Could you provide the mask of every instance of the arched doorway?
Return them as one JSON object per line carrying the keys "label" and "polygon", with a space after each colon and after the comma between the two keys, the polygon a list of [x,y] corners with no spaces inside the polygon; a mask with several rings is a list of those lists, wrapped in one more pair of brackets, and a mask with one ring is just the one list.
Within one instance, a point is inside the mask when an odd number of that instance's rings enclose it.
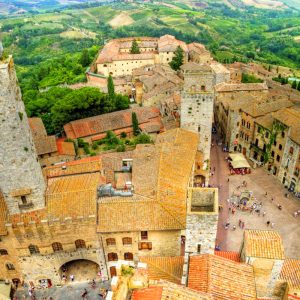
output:
{"label": "arched doorway", "polygon": [[200,186],[205,185],[205,176],[201,175],[195,175],[194,178],[194,187],[202,187]]}
{"label": "arched doorway", "polygon": [[60,275],[62,280],[66,282],[71,282],[73,277],[75,282],[82,281],[88,281],[96,278],[98,273],[100,270],[100,268],[98,264],[92,261],[83,259],[77,259],[79,260],[75,260],[68,262],[61,266],[60,271]]}

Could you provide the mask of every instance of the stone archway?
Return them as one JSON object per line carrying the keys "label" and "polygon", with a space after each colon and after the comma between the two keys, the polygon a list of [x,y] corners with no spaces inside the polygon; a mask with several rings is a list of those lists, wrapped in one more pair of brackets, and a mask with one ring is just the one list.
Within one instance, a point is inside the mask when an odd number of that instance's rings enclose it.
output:
{"label": "stone archway", "polygon": [[83,259],[75,259],[77,260],[73,260],[66,263],[61,266],[59,271],[62,281],[69,282],[71,282],[71,276],[73,276],[75,281],[79,282],[84,281],[89,281],[97,278],[97,275],[100,270],[100,268],[99,264],[91,260]]}

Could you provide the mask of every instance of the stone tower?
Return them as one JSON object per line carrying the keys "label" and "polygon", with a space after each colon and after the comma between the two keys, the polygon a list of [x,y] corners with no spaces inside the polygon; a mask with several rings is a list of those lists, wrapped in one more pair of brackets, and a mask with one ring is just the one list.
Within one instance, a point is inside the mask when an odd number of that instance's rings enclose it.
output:
{"label": "stone tower", "polygon": [[0,61],[0,136],[1,140],[0,147],[0,190],[3,194],[10,214],[14,214],[27,211],[43,208],[45,203],[44,200],[45,184],[40,166],[37,157],[30,128],[21,96],[21,92],[17,82],[16,74],[12,57],[10,57],[5,61]]}
{"label": "stone tower", "polygon": [[186,221],[185,244],[185,253],[182,280],[182,284],[186,284],[187,280],[188,268],[189,259],[190,255],[209,254],[214,254],[217,231],[218,217],[218,188],[189,188],[188,191],[187,206]]}
{"label": "stone tower", "polygon": [[[181,94],[181,128],[183,128],[195,132],[199,134],[199,141],[198,150],[202,152],[204,156],[204,161],[207,162],[210,158],[211,136],[213,116],[214,92],[214,84],[215,78],[214,73],[210,66],[205,64],[197,64],[193,62],[188,62],[181,67],[184,78],[184,83],[183,90]],[[204,168],[208,167],[206,162]]]}

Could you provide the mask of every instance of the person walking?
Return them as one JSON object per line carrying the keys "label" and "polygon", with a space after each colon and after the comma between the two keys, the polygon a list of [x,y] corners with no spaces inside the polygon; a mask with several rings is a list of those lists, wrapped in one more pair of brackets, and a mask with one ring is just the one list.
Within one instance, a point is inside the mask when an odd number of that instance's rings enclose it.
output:
{"label": "person walking", "polygon": [[71,274],[70,277],[71,282],[74,282],[75,277],[73,276],[75,275]]}
{"label": "person walking", "polygon": [[272,222],[271,224],[271,228],[274,228],[275,224],[275,223]]}
{"label": "person walking", "polygon": [[270,225],[270,221],[268,221],[266,223],[268,227]]}

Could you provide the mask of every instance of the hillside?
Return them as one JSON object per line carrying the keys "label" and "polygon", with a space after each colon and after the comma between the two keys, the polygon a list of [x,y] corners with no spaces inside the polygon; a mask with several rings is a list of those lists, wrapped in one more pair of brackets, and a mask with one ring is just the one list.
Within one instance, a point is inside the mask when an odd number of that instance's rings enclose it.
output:
{"label": "hillside", "polygon": [[171,34],[186,42],[196,41],[205,44],[217,60],[224,63],[230,63],[234,61],[247,62],[253,60],[261,62],[267,67],[285,66],[292,69],[297,73],[300,68],[300,11],[288,9],[259,9],[252,6],[246,6],[239,0],[226,0],[226,4],[218,0],[184,1],[114,3],[107,5],[97,3],[72,6],[56,11],[44,13],[28,13],[24,15],[0,19],[0,37],[3,41],[6,54],[13,53],[18,69],[18,75],[24,95],[25,102],[31,99],[37,89],[43,89],[65,83],[71,84],[84,81],[87,64],[82,62],[81,58],[83,49],[88,49],[88,63],[92,60],[101,46],[112,38],[131,36],[160,36],[164,34]]}

